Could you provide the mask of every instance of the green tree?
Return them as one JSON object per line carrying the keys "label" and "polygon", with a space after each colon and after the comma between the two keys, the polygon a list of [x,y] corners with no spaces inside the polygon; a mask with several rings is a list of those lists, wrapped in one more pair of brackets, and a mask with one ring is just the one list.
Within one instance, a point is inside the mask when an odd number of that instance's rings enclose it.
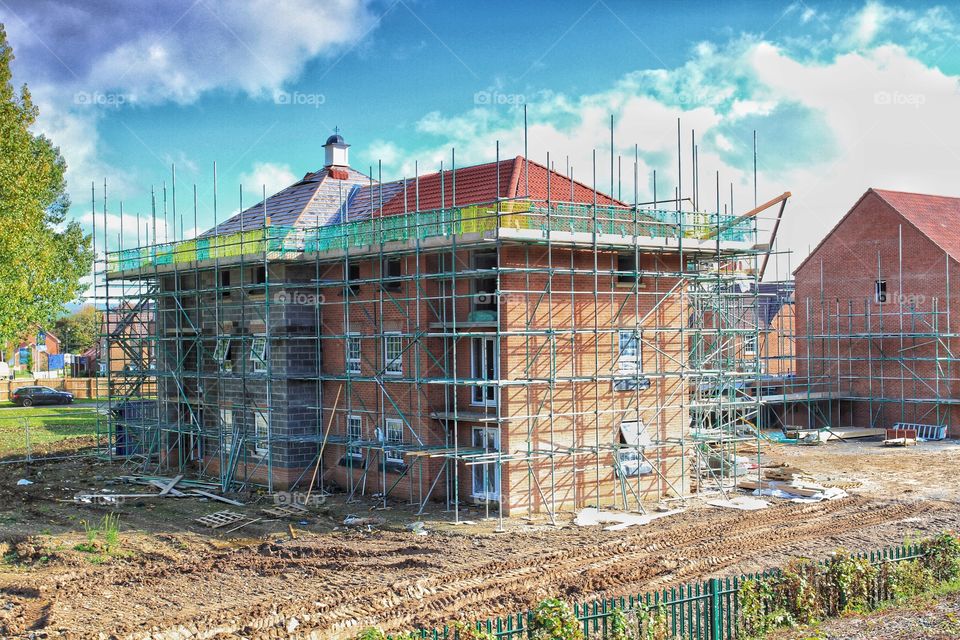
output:
{"label": "green tree", "polygon": [[92,261],[91,238],[84,234],[78,222],[66,220],[70,202],[67,194],[65,177],[66,165],[57,147],[45,136],[31,133],[39,113],[25,84],[18,91],[13,86],[10,64],[14,57],[0,23],[0,345],[19,339],[34,324],[48,326],[61,311],[64,304],[76,298],[81,291],[81,278],[90,272]]}
{"label": "green tree", "polygon": [[54,326],[54,332],[61,341],[61,349],[67,353],[80,353],[96,343],[99,337],[102,314],[93,305],[84,305],[75,313],[58,319]]}

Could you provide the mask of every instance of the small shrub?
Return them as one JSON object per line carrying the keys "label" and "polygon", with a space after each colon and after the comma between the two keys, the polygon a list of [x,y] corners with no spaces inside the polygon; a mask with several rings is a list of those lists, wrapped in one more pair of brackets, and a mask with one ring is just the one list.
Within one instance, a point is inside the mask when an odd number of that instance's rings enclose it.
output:
{"label": "small shrub", "polygon": [[668,616],[665,607],[661,605],[659,608],[645,608],[638,611],[638,640],[672,640],[674,637],[672,633]]}
{"label": "small shrub", "polygon": [[632,621],[622,609],[618,608],[614,608],[608,618],[608,640],[635,640],[636,636],[634,631],[637,627],[635,614],[631,615]]}
{"label": "small shrub", "polygon": [[494,634],[477,629],[475,625],[469,624],[462,621],[456,621],[450,624],[450,628],[453,633],[452,637],[461,640],[495,640]]}
{"label": "small shrub", "polygon": [[960,540],[950,532],[945,532],[935,537],[924,541],[919,544],[923,564],[930,572],[936,582],[947,582],[960,577]]}
{"label": "small shrub", "polygon": [[533,640],[585,640],[580,622],[566,603],[558,599],[548,599],[540,603],[533,611],[530,620],[530,632],[529,637]]}
{"label": "small shrub", "polygon": [[888,576],[890,591],[894,599],[901,600],[914,597],[932,588],[935,584],[933,573],[919,560],[901,561],[893,564]]}
{"label": "small shrub", "polygon": [[838,550],[827,564],[826,577],[831,588],[824,604],[828,613],[833,615],[847,611],[861,611],[867,609],[870,605],[870,596],[876,581],[877,571],[868,558],[857,557],[843,550]]}

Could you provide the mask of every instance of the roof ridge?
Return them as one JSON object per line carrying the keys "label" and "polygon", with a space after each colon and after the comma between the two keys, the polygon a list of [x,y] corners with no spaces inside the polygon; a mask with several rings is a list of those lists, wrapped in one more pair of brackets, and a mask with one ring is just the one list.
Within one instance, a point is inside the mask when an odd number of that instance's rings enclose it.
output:
{"label": "roof ridge", "polygon": [[868,189],[879,194],[885,193],[920,196],[926,198],[941,198],[955,200],[960,200],[960,196],[954,196],[907,191],[888,189],[882,189],[872,187]]}
{"label": "roof ridge", "polygon": [[[513,159],[510,176],[506,187],[507,189],[503,197],[510,198],[519,197],[519,184],[522,162],[522,155],[518,155]],[[500,169],[498,165],[497,169],[498,173]],[[501,197],[499,193],[496,196]]]}

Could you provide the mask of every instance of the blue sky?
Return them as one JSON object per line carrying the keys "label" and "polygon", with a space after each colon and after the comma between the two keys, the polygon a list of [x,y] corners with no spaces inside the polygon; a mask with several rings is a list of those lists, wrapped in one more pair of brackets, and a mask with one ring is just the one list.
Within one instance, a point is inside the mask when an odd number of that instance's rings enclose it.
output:
{"label": "blue sky", "polygon": [[[90,181],[110,184],[110,238],[113,245],[120,230],[118,202],[124,200],[126,246],[133,242],[134,212],[148,213],[150,187],[169,183],[171,163],[177,166],[179,210],[190,211],[190,186],[198,184],[201,230],[212,224],[212,166],[218,162],[219,217],[236,210],[241,182],[251,205],[264,184],[270,192],[321,166],[323,141],[336,125],[351,144],[351,164],[362,171],[382,160],[386,178],[411,174],[415,159],[423,170],[435,168],[456,147],[458,165],[491,160],[498,139],[506,156],[522,152],[522,103],[529,109],[531,158],[572,162],[578,176],[588,177],[593,149],[600,155],[599,184],[609,186],[609,115],[615,117],[615,150],[631,173],[634,144],[639,147],[640,199],[650,197],[652,170],[657,169],[660,193],[671,191],[676,181],[676,118],[682,118],[685,151],[694,128],[700,149],[702,201],[713,202],[714,172],[719,170],[725,201],[733,184],[736,211],[752,205],[752,131],[758,134],[760,200],[789,189],[794,193],[779,243],[795,265],[868,186],[959,195],[957,170],[960,166],[958,14],[936,3],[822,2],[693,2],[653,3],[443,2],[432,0],[222,3],[212,0],[57,2],[50,0],[0,0],[0,16],[16,53],[15,80],[28,83],[42,111],[38,128],[59,143],[68,162],[73,216],[90,224]],[[632,177],[624,186],[624,198],[632,199]],[[193,233],[192,211],[185,221],[187,235]]]}

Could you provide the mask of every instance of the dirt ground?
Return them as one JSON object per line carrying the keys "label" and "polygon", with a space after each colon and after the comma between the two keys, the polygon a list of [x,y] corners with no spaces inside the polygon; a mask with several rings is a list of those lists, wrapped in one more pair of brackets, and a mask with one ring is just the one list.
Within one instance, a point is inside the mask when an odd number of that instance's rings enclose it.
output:
{"label": "dirt ground", "polygon": [[[849,441],[810,447],[775,445],[765,448],[764,464],[784,463],[802,469],[811,480],[848,490],[850,497],[808,505],[773,499],[771,508],[749,512],[711,507],[690,499],[684,512],[617,532],[572,525],[573,514],[563,515],[556,528],[543,520],[508,519],[505,533],[494,533],[495,523],[474,512],[465,515],[475,523],[455,525],[438,504],[423,519],[426,536],[405,527],[416,520],[412,510],[398,503],[383,511],[373,501],[345,504],[343,495],[333,495],[303,522],[291,521],[297,537],[291,538],[288,522],[269,519],[260,510],[273,503],[267,496],[239,496],[248,505],[240,508],[195,498],[144,499],[115,506],[74,503],[73,495],[86,491],[141,492],[150,490],[113,481],[130,470],[88,458],[30,466],[0,464],[0,633],[4,637],[126,638],[146,639],[209,638],[349,637],[372,624],[390,630],[436,627],[456,618],[474,620],[521,611],[550,595],[576,600],[640,592],[715,575],[731,575],[776,566],[795,556],[820,557],[836,548],[871,549],[960,526],[960,489],[955,480],[960,458],[960,444],[928,443],[909,449],[888,449],[873,441]],[[75,549],[88,540],[83,528],[113,511],[121,517],[119,550],[106,554]],[[192,519],[227,508],[264,519],[227,535],[201,526]],[[349,514],[383,519],[383,525],[347,528],[342,521]],[[34,481],[30,486],[16,486],[21,477]]]}

